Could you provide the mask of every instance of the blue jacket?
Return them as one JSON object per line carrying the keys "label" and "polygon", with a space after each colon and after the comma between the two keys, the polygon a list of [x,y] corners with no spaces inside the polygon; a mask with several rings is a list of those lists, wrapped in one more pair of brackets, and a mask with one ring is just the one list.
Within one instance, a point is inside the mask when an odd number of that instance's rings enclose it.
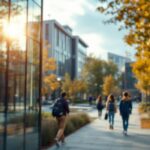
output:
{"label": "blue jacket", "polygon": [[132,112],[132,101],[131,100],[125,101],[127,100],[121,100],[119,107],[121,116],[125,117],[130,115]]}

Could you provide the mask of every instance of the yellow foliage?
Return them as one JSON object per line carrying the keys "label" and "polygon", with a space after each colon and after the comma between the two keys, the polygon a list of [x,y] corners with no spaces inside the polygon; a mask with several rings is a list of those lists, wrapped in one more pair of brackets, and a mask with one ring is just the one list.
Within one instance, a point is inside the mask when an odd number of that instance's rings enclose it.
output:
{"label": "yellow foliage", "polygon": [[54,58],[49,58],[48,55],[48,49],[46,49],[50,46],[48,45],[47,44],[45,48],[43,48],[43,63],[42,61],[43,67],[43,86],[42,90],[43,94],[49,93],[54,91],[60,87],[60,83],[57,80],[57,76],[52,72],[56,70],[56,62]]}
{"label": "yellow foliage", "polygon": [[149,94],[150,96],[150,52],[146,51],[144,51],[138,55],[137,60],[133,65],[133,71],[138,80],[138,83],[136,85],[137,88],[141,91],[146,94]]}
{"label": "yellow foliage", "polygon": [[104,79],[103,88],[103,94],[106,96],[110,95],[109,94],[114,92],[115,86],[115,81],[113,77],[111,76],[113,75],[108,75],[110,76],[106,76]]}
{"label": "yellow foliage", "polygon": [[124,28],[128,29],[127,35],[124,37],[126,43],[136,48],[137,52],[136,57],[137,57],[136,61],[133,65],[133,71],[138,80],[137,87],[140,90],[145,93],[145,92],[150,91],[150,4],[149,0],[118,0],[109,1],[105,0],[100,0],[100,2],[104,2],[107,4],[101,7],[106,6],[101,13],[109,14],[114,15],[106,22],[112,23],[121,22],[121,27],[119,28]]}
{"label": "yellow foliage", "polygon": [[65,74],[64,81],[62,83],[62,90],[68,93],[68,94],[72,101],[74,101],[78,93],[79,95],[79,93],[82,94],[86,91],[87,87],[86,83],[84,82],[86,81],[80,80],[74,80],[72,81],[69,75],[70,74]]}

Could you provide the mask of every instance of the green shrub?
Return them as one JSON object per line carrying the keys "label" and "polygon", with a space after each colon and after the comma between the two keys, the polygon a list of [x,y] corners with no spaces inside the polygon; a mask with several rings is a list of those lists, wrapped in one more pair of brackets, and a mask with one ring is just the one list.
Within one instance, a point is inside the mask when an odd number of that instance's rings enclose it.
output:
{"label": "green shrub", "polygon": [[26,114],[26,120],[25,127],[32,127],[36,126],[36,125],[38,122],[38,114],[34,113],[30,113]]}
{"label": "green shrub", "polygon": [[[41,132],[42,140],[42,146],[46,146],[52,143],[56,135],[58,128],[57,122],[55,118],[54,119],[50,113],[42,113],[42,134]],[[90,122],[90,119],[88,115],[84,113],[75,113],[77,114],[72,114],[67,118],[67,122],[65,131],[65,135],[67,135],[72,133],[76,130],[88,123]],[[38,122],[38,115],[35,113],[30,113],[26,114],[26,121],[25,126],[26,128],[31,127],[35,127]],[[23,123],[24,117],[23,115],[21,116],[22,115],[14,117],[10,119],[9,120],[9,124],[18,124]]]}
{"label": "green shrub", "polygon": [[65,135],[67,135],[75,131],[75,127],[73,123],[74,122],[68,121],[67,122],[65,131]]}
{"label": "green shrub", "polygon": [[52,117],[51,113],[49,112],[42,112],[42,119],[48,119]]}
{"label": "green shrub", "polygon": [[[25,127],[31,127],[36,126],[36,125],[38,122],[37,123],[38,119],[38,115],[35,113],[28,113],[28,115],[27,113],[25,117],[26,117]],[[19,115],[21,116],[16,116],[9,119],[8,122],[8,123],[13,124],[19,124],[23,122],[24,120],[24,115]]]}
{"label": "green shrub", "polygon": [[[58,128],[57,124],[56,119],[50,116],[49,119],[47,116],[45,120],[43,116],[42,125],[42,146],[46,146],[51,143],[52,143],[56,135]],[[73,132],[81,127],[86,124],[90,122],[90,119],[88,115],[84,113],[75,113],[77,114],[72,114],[67,118],[67,122],[65,131],[65,135],[67,135],[73,133]]]}
{"label": "green shrub", "polygon": [[42,124],[42,134],[41,132],[42,136],[42,145],[45,146],[53,142],[54,138],[56,135],[58,128],[56,120],[53,118],[49,118],[51,119],[43,119]]}

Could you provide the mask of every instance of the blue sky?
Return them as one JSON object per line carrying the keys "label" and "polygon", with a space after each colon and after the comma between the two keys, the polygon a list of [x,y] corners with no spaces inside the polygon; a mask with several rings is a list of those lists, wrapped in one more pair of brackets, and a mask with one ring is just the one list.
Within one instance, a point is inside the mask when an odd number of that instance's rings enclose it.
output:
{"label": "blue sky", "polygon": [[118,26],[116,25],[111,24],[107,25],[102,22],[108,18],[96,11],[97,6],[99,5],[98,0],[45,0],[44,3],[44,18],[45,20],[50,19],[56,19],[60,24],[65,25],[69,25],[73,30],[73,34],[75,35],[79,35],[89,46],[88,51],[87,49],[87,54],[93,54],[97,57],[104,59],[108,58],[107,57],[107,53],[110,52],[121,55],[122,56],[126,56],[126,52],[127,50],[129,54],[130,52],[130,56],[132,59],[135,52],[132,48],[126,45],[123,40],[123,37],[127,31],[118,31]]}

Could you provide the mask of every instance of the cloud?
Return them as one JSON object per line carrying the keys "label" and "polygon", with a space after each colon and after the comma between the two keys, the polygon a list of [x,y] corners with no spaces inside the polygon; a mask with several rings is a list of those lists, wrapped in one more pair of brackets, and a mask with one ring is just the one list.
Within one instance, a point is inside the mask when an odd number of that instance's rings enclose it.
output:
{"label": "cloud", "polygon": [[44,7],[44,19],[56,19],[63,24],[67,24],[73,27],[77,24],[76,20],[74,20],[74,16],[83,16],[85,13],[85,8],[92,9],[93,9],[92,4],[91,6],[88,0],[57,0],[45,0]]}
{"label": "cloud", "polygon": [[56,19],[59,23],[64,25],[65,24],[70,26],[73,30],[73,34],[80,36],[89,46],[88,50],[88,54],[93,53],[94,53],[95,56],[100,57],[106,59],[107,57],[107,51],[112,52],[124,56],[126,50],[131,50],[132,55],[136,52],[128,46],[123,42],[123,37],[126,33],[126,31],[120,32],[118,30],[118,26],[113,24],[109,25],[104,25],[102,22],[108,18],[96,11],[96,8],[98,4],[99,4],[97,0],[45,0],[44,3],[44,19]]}
{"label": "cloud", "polygon": [[105,39],[98,34],[94,33],[90,32],[92,33],[81,34],[81,38],[88,43],[88,47],[89,46],[87,50],[87,54],[90,55],[88,54],[93,54],[94,56],[103,58],[103,59],[107,57],[107,50],[102,47],[102,46],[105,42]]}

